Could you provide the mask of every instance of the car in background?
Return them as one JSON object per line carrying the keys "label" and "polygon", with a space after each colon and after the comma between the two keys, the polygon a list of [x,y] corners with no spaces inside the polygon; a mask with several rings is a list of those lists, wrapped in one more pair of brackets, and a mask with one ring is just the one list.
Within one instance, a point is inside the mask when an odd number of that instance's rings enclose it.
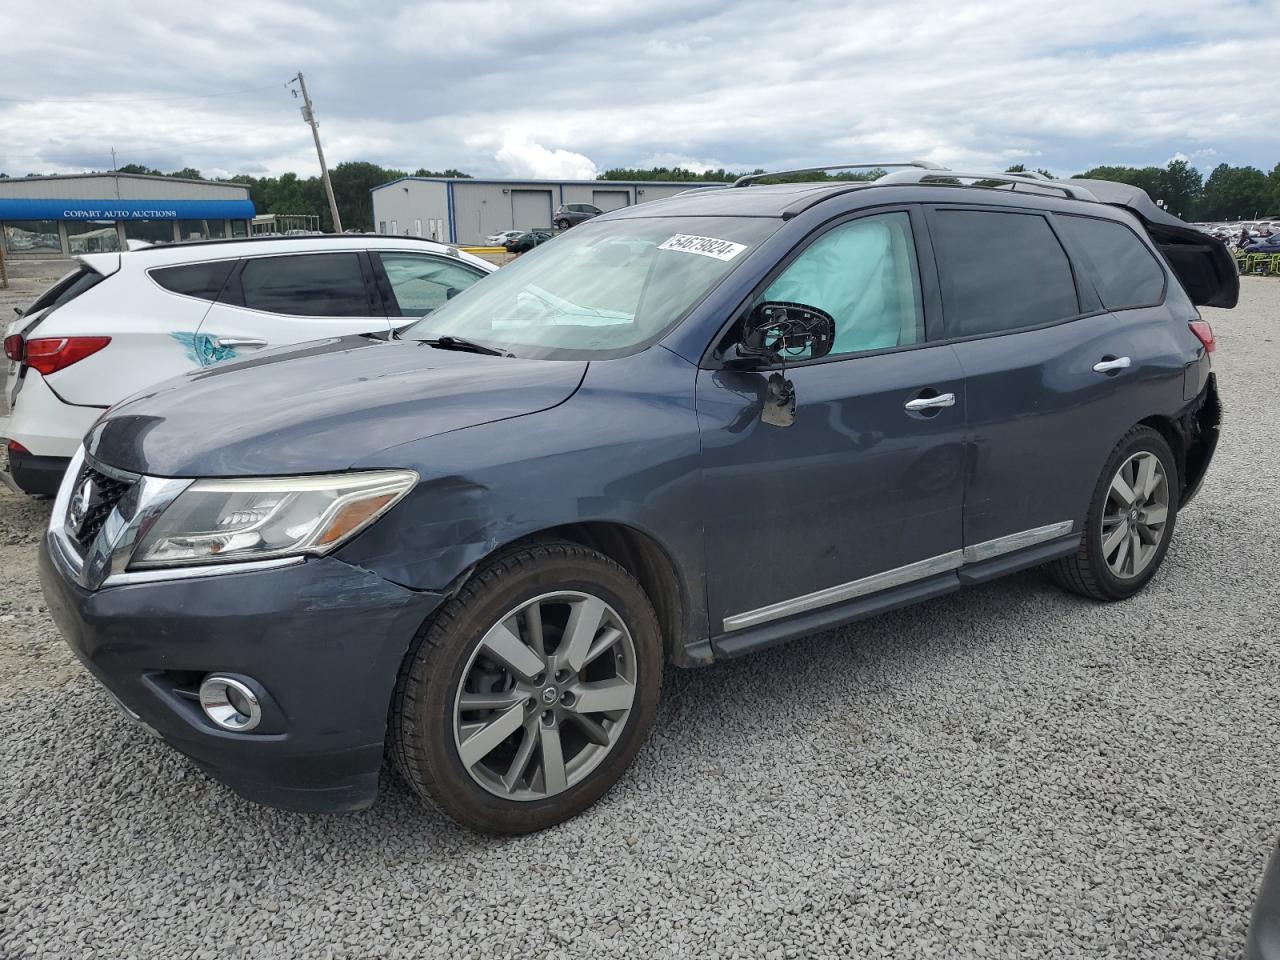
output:
{"label": "car in background", "polygon": [[516,253],[525,252],[532,249],[536,246],[553,239],[553,235],[545,231],[529,231],[503,244],[508,253]]}
{"label": "car in background", "polygon": [[7,427],[8,471],[0,479],[23,493],[52,495],[87,430],[108,407],[151,384],[182,373],[271,347],[356,333],[385,334],[420,319],[495,269],[486,261],[438,243],[411,238],[319,235],[270,239],[239,239],[156,246],[119,253],[88,254],[77,258],[77,267],[44,292],[9,327],[3,345],[9,368],[6,386],[11,414]]}
{"label": "car in background", "polygon": [[502,246],[521,235],[527,231],[516,229],[498,232],[487,237],[485,242],[495,245]]}
{"label": "car in background", "polygon": [[1269,236],[1256,239],[1239,250],[1242,254],[1280,254],[1280,232]]}
{"label": "car in background", "polygon": [[603,210],[591,204],[583,203],[572,203],[568,204],[561,204],[556,210],[553,216],[553,222],[558,229],[564,230],[598,216],[602,215]]}

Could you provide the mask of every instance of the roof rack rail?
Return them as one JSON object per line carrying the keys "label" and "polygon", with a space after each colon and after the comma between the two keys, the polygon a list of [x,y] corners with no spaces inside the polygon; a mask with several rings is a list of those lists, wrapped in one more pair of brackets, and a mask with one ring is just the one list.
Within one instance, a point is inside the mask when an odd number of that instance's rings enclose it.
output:
{"label": "roof rack rail", "polygon": [[1009,185],[1014,191],[1020,186],[1041,190],[1056,190],[1070,199],[1097,202],[1097,198],[1088,190],[1082,187],[1045,178],[1038,174],[998,172],[973,172],[942,169],[908,169],[888,174],[874,182],[879,186],[896,185],[946,185],[947,181],[960,180],[991,181]]}
{"label": "roof rack rail", "polygon": [[832,165],[767,172],[745,175],[732,182],[731,187],[741,187],[748,186],[757,180],[772,177],[824,172],[835,170],[860,169],[917,168],[928,171],[946,169],[927,161],[918,160],[880,163],[868,163],[864,162]]}

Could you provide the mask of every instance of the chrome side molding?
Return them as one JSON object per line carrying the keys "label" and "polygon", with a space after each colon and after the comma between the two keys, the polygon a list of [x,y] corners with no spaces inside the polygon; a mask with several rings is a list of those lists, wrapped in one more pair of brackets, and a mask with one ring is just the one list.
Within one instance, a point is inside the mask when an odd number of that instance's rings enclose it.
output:
{"label": "chrome side molding", "polygon": [[1011,534],[878,573],[859,579],[727,617],[723,621],[724,632],[731,632],[897,587],[1033,546],[1067,535],[1074,529],[1074,521],[1063,521]]}

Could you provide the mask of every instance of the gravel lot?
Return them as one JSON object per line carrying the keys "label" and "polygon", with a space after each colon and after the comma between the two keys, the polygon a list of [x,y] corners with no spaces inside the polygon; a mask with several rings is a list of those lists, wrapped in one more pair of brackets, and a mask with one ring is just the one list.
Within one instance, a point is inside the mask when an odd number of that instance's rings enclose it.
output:
{"label": "gravel lot", "polygon": [[1031,573],[700,672],[671,672],[655,733],[631,772],[599,806],[567,825],[527,839],[497,840],[468,835],[415,803],[393,779],[373,810],[340,818],[291,815],[247,804],[126,723],[64,648],[43,608],[35,573],[36,544],[48,507],[0,492],[0,857],[0,957],[894,957],[1237,957],[1268,848],[1280,828],[1277,618],[1280,613],[1280,427],[1269,405],[1279,364],[1280,282],[1246,278],[1240,309],[1210,312],[1221,345],[1216,360],[1228,414],[1224,440],[1202,494],[1182,517],[1164,570],[1138,599],[1107,607],[1062,594]]}

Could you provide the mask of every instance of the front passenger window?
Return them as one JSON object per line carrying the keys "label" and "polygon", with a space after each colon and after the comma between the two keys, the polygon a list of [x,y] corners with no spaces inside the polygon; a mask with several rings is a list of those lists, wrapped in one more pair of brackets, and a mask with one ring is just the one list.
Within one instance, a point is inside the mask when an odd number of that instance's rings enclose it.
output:
{"label": "front passenger window", "polygon": [[378,255],[391,287],[395,303],[390,311],[392,316],[421,317],[440,307],[458,293],[472,285],[483,276],[478,270],[438,257],[410,254],[387,254]]}
{"label": "front passenger window", "polygon": [[830,356],[917,344],[925,338],[917,264],[909,214],[896,212],[854,220],[836,227],[813,242],[769,286],[759,300],[795,302],[826,311],[835,319],[835,336]]}

